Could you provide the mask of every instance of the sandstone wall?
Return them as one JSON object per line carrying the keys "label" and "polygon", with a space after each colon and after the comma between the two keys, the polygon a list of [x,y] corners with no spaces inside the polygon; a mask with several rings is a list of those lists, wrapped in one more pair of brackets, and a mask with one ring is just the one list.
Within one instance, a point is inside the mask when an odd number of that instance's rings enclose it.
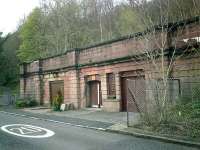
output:
{"label": "sandstone wall", "polygon": [[[179,28],[175,33],[151,33],[144,36],[134,36],[127,38],[90,47],[83,49],[70,51],[62,55],[39,60],[29,63],[23,64],[20,69],[21,78],[20,83],[20,88],[21,96],[26,97],[33,97],[39,101],[42,98],[43,103],[49,105],[50,101],[50,90],[49,86],[51,81],[62,80],[64,81],[64,103],[73,103],[76,108],[81,108],[86,107],[87,84],[86,79],[87,76],[98,75],[100,76],[101,86],[101,92],[103,101],[104,109],[109,110],[116,111],[120,109],[121,93],[121,73],[126,71],[143,70],[146,79],[158,79],[162,77],[162,74],[156,70],[152,62],[144,60],[135,60],[132,56],[138,55],[145,53],[146,51],[158,49],[161,47],[167,49],[177,44],[177,48],[181,48],[190,39],[198,39],[200,35],[200,28],[199,23],[192,23],[183,28]],[[179,58],[176,57],[171,77],[174,78],[180,79],[180,83],[187,81],[200,81],[200,59],[199,52],[195,53],[193,52]],[[116,93],[116,99],[109,99],[107,93],[106,73],[114,73],[115,77]],[[167,67],[170,63],[167,55],[164,59],[164,66]],[[157,68],[161,68],[161,60],[158,59],[154,62],[157,64]],[[187,87],[181,87],[183,94],[187,89]]]}

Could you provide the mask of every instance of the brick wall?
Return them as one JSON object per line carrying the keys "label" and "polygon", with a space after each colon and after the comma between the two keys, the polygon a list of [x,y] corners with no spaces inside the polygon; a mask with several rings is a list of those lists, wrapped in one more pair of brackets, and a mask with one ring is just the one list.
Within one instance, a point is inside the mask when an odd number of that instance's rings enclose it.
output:
{"label": "brick wall", "polygon": [[69,52],[61,56],[54,57],[49,59],[46,59],[42,60],[42,67],[43,71],[52,70],[62,68],[69,67],[75,65],[75,51],[70,51],[72,52]]}
{"label": "brick wall", "polygon": [[44,82],[44,100],[43,100],[46,105],[49,105],[50,103],[50,82],[52,81],[63,80],[64,82],[64,103],[73,103],[76,108],[78,108],[78,97],[77,88],[78,84],[76,76],[76,70],[72,70],[74,71],[70,71],[62,73],[57,74],[57,76],[55,77],[51,74],[47,74],[45,75],[43,80]]}
{"label": "brick wall", "polygon": [[[95,47],[86,48],[78,51],[71,51],[63,55],[36,61],[24,65],[20,70],[20,74],[23,75],[20,81],[21,95],[34,97],[39,100],[42,96],[44,104],[49,105],[50,101],[50,93],[49,84],[51,81],[62,80],[64,81],[64,103],[73,103],[76,108],[82,108],[87,106],[87,84],[86,77],[92,75],[99,75],[101,83],[101,90],[104,108],[105,110],[109,110],[115,111],[120,109],[121,93],[121,79],[120,75],[122,72],[136,70],[143,70],[145,74],[145,79],[152,79],[161,78],[161,75],[149,61],[143,60],[137,61],[125,57],[127,57],[140,54],[150,50],[162,47],[162,40],[166,41],[163,48],[168,48],[169,46],[173,46],[173,41],[183,41],[183,39],[192,38],[199,36],[200,30],[199,24],[189,24],[186,28],[182,28],[172,34],[166,33],[149,34],[144,37],[140,37],[140,36],[128,38],[114,42],[98,45]],[[191,54],[180,58],[177,58],[173,66],[173,71],[171,76],[175,78],[179,78],[184,81],[189,78],[199,77],[200,73],[200,62],[199,55],[195,55]],[[107,97],[106,73],[114,73],[115,77],[116,98],[111,100]],[[157,59],[155,62],[158,68],[161,68],[161,60]],[[167,56],[164,61],[164,66],[168,66],[169,62]],[[119,58],[125,58],[127,59],[117,60]],[[44,92],[40,92],[42,88]],[[112,60],[112,62],[106,62]]]}
{"label": "brick wall", "polygon": [[[162,42],[160,37],[161,35],[160,33],[156,33],[154,34],[150,34],[144,35],[146,36],[132,38],[117,42],[100,46],[90,48],[86,49],[80,51],[79,58],[79,64],[86,64],[98,62],[106,61],[119,58],[123,58],[124,57],[138,55],[147,51],[160,48],[162,44],[161,45]],[[162,33],[163,39],[167,41],[167,33]],[[167,43],[165,44],[163,48],[167,48],[168,47]]]}
{"label": "brick wall", "polygon": [[189,39],[198,39],[198,42],[200,42],[200,27],[199,22],[191,24],[190,24],[182,28],[180,27],[172,34],[170,35],[171,41],[171,46],[175,46],[176,44],[176,48],[180,48],[184,46],[186,46],[187,43]]}
{"label": "brick wall", "polygon": [[197,86],[199,87],[200,83],[200,55],[196,56],[194,55],[191,57],[182,57],[182,59],[179,59],[175,61],[173,68],[173,77],[180,80],[180,85],[181,95],[183,96],[187,96],[191,97],[192,92],[193,92],[191,88]]}
{"label": "brick wall", "polygon": [[39,61],[35,61],[26,65],[26,72],[30,73],[33,72],[38,72],[39,70]]}

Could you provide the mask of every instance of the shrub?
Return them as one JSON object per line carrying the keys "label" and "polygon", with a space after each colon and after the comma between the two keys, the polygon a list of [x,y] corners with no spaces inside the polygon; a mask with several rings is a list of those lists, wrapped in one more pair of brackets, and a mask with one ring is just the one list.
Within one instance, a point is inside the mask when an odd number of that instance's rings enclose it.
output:
{"label": "shrub", "polygon": [[15,102],[15,106],[18,108],[31,107],[37,106],[38,104],[39,103],[35,100],[28,98],[30,99],[20,99]]}
{"label": "shrub", "polygon": [[[140,114],[141,118],[141,122],[135,126],[135,127],[147,130],[154,132],[157,132],[163,134],[175,135],[184,136],[191,138],[200,138],[200,87],[196,86],[193,87],[191,94],[193,95],[181,96],[180,96],[176,103],[169,103],[166,108],[166,115],[165,113],[166,119],[163,121],[159,121],[159,117],[157,116],[160,115],[153,112],[149,113],[142,113]],[[160,110],[159,111],[155,111],[155,112],[159,112]]]}
{"label": "shrub", "polygon": [[189,101],[186,103],[182,101],[181,101],[175,105],[170,111],[171,117],[173,118],[171,118],[174,123],[179,125],[182,129],[182,134],[192,137],[200,137],[200,127],[199,125],[200,121],[199,117],[200,113],[200,101]]}
{"label": "shrub", "polygon": [[18,108],[23,108],[27,106],[27,104],[25,100],[21,99],[20,99],[15,102],[15,106]]}
{"label": "shrub", "polygon": [[27,106],[29,107],[33,107],[38,105],[38,102],[35,100],[32,99],[27,101]]}
{"label": "shrub", "polygon": [[56,111],[60,111],[60,107],[63,100],[63,98],[61,93],[60,90],[57,94],[57,95],[53,100],[53,110]]}

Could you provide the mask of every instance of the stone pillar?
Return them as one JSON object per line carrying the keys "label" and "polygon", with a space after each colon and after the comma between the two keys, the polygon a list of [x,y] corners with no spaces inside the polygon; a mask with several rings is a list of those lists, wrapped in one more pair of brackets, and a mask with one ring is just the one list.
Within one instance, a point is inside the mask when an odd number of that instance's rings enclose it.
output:
{"label": "stone pillar", "polygon": [[49,80],[49,75],[44,75],[43,82],[43,105],[48,106],[50,106],[50,88],[49,82],[48,78]]}
{"label": "stone pillar", "polygon": [[101,87],[102,101],[104,102],[107,98],[107,87],[106,78],[106,74],[102,74],[101,77]]}
{"label": "stone pillar", "polygon": [[38,75],[34,77],[35,87],[35,99],[40,105],[41,103],[41,93],[40,89],[41,91],[40,83],[40,79],[39,75]]}
{"label": "stone pillar", "polygon": [[32,93],[32,95],[34,98],[38,103],[38,104],[43,105],[44,101],[43,102],[44,93],[44,89],[43,76],[38,74],[39,75],[35,75],[33,79],[34,81],[34,93]]}
{"label": "stone pillar", "polygon": [[105,91],[104,96],[105,99],[104,104],[103,110],[105,111],[112,112],[119,112],[120,110],[120,105],[121,95],[120,80],[119,73],[115,73],[114,76],[115,74],[115,78],[116,94],[116,99],[108,99],[107,94],[107,89],[106,80],[106,74],[104,78],[105,78],[105,87],[104,87],[106,90],[103,91]]}
{"label": "stone pillar", "polygon": [[119,73],[115,73],[115,79],[116,93],[116,100],[120,101],[121,99],[121,86],[120,77]]}
{"label": "stone pillar", "polygon": [[24,77],[21,77],[20,80],[20,98],[22,98],[22,100],[25,96],[25,81]]}
{"label": "stone pillar", "polygon": [[75,84],[76,91],[74,92],[76,92],[75,97],[77,101],[77,103],[75,107],[78,109],[82,108],[81,107],[81,94],[80,85],[81,87],[80,82],[80,71],[78,68],[76,71],[76,77],[74,82]]}
{"label": "stone pillar", "polygon": [[21,99],[25,98],[26,88],[26,80],[25,76],[26,72],[26,64],[21,64],[20,67],[20,98],[23,98]]}

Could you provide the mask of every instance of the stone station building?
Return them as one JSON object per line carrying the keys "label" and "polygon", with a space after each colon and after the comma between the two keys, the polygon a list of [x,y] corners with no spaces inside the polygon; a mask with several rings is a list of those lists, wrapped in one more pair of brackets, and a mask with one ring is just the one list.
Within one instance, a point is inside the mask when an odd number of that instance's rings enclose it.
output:
{"label": "stone station building", "polygon": [[[174,63],[170,78],[178,79],[181,88],[181,81],[192,80],[196,80],[200,81],[200,57],[196,52],[194,53],[188,45],[188,41],[193,41],[193,45],[197,45],[200,40],[200,30],[199,17],[197,17],[192,19],[168,25],[165,31],[167,32],[162,32],[158,25],[153,30],[157,32],[152,35],[150,30],[140,33],[135,34],[84,48],[70,50],[63,54],[26,63],[21,64],[20,71],[21,76],[20,81],[20,93],[22,98],[30,97],[34,98],[42,105],[51,105],[53,99],[59,90],[62,92],[65,104],[72,104],[77,109],[88,107],[102,107],[102,109],[106,111],[117,112],[126,110],[127,92],[127,79],[159,79],[160,77],[159,73],[156,73],[151,63],[147,63],[145,59],[145,53],[146,49],[151,50],[158,50],[158,45],[162,43],[161,36],[166,38],[167,42],[165,46],[166,51],[165,58],[165,65],[169,65],[170,50],[175,47],[176,47],[178,55],[187,49],[189,49],[187,55],[180,59],[174,60]],[[148,36],[152,36],[149,41],[147,46],[144,36]]]}

